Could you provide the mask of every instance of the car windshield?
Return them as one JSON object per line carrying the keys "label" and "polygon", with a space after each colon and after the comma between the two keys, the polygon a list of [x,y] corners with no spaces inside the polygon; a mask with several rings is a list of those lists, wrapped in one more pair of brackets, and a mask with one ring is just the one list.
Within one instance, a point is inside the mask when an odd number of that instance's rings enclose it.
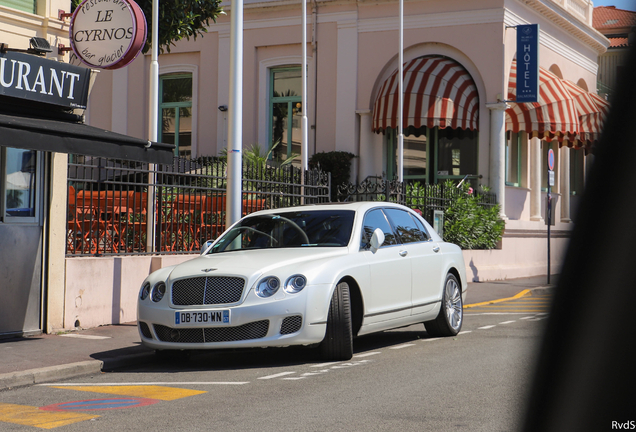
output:
{"label": "car windshield", "polygon": [[282,212],[278,214],[270,214],[246,217],[231,229],[222,235],[208,253],[216,253],[239,250],[299,247],[343,247],[348,245],[353,227],[354,211],[346,210],[317,210],[309,211]]}

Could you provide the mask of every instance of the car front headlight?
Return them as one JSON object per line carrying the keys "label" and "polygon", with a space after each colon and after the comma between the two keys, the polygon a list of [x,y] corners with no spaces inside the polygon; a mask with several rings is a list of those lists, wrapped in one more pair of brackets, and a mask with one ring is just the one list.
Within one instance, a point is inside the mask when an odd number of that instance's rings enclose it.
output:
{"label": "car front headlight", "polygon": [[166,284],[163,282],[159,282],[153,287],[151,295],[151,298],[153,302],[157,302],[161,301],[165,294],[166,290]]}
{"label": "car front headlight", "polygon": [[148,296],[150,292],[150,288],[151,286],[149,282],[146,282],[142,287],[140,293],[140,298],[141,300],[145,300]]}
{"label": "car front headlight", "polygon": [[307,284],[307,281],[305,276],[297,274],[292,276],[288,278],[285,284],[284,289],[286,292],[292,294],[300,292]]}
{"label": "car front headlight", "polygon": [[270,297],[277,292],[280,286],[280,282],[278,278],[273,276],[269,276],[260,280],[257,285],[255,291],[258,296],[264,298]]}

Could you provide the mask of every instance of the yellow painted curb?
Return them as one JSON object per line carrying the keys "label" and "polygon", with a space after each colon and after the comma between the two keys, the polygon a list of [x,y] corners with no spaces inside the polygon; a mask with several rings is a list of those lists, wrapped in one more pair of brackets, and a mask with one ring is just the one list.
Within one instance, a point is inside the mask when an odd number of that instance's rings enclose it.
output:
{"label": "yellow painted curb", "polygon": [[520,298],[530,293],[532,291],[529,289],[525,289],[516,295],[512,297],[499,299],[483,302],[466,305],[464,305],[464,308],[470,308],[474,307],[487,305],[499,303],[516,299]]}

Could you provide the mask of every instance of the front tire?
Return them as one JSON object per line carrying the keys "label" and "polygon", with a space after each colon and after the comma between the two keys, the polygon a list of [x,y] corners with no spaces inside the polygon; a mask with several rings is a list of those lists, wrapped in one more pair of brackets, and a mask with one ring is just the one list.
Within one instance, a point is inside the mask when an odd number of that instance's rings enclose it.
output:
{"label": "front tire", "polygon": [[463,305],[460,286],[458,280],[453,274],[449,273],[446,278],[441,304],[440,311],[435,320],[426,322],[424,324],[428,334],[433,337],[442,336],[454,336],[458,334],[461,329],[463,322]]}
{"label": "front tire", "polygon": [[353,344],[349,285],[345,282],[340,282],[336,287],[332,296],[327,320],[327,324],[325,337],[319,347],[321,358],[328,361],[340,361],[352,359],[353,353]]}

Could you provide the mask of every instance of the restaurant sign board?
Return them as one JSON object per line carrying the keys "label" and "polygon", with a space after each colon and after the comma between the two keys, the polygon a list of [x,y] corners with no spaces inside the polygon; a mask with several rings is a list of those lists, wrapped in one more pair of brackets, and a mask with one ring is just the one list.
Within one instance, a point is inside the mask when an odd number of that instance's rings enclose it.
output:
{"label": "restaurant sign board", "polygon": [[10,51],[5,53],[0,53],[0,95],[47,103],[65,107],[85,109],[87,105],[90,76],[90,69],[76,66],[28,54]]}
{"label": "restaurant sign board", "polygon": [[133,0],[84,0],[77,8],[73,14],[70,31],[71,47],[79,59],[85,64],[93,68],[112,69],[118,69],[126,66],[135,59],[145,44],[147,33],[147,27],[145,17],[139,6]]}

